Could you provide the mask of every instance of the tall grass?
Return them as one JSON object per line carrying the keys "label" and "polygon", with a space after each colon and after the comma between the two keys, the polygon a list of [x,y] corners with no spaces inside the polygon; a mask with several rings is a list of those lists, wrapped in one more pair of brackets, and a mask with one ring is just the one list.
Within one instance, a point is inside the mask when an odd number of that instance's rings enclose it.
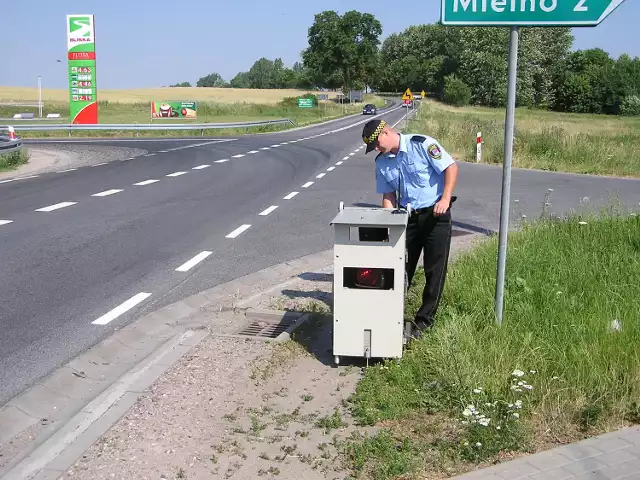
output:
{"label": "tall grass", "polygon": [[29,155],[27,149],[23,148],[22,150],[16,152],[6,153],[0,153],[0,171],[9,171],[13,170],[17,168],[21,165],[27,163],[29,159]]}
{"label": "tall grass", "polygon": [[[539,450],[551,445],[614,429],[629,423],[640,423],[640,278],[640,217],[613,208],[606,212],[564,220],[545,218],[510,234],[503,326],[496,326],[493,303],[498,239],[492,238],[469,253],[462,254],[450,268],[435,329],[409,349],[399,365],[393,362],[367,370],[352,399],[353,414],[363,425],[385,421],[396,441],[409,440],[423,464],[416,467],[443,474],[467,470],[480,461],[490,462],[510,452]],[[365,457],[373,439],[350,444],[350,459]],[[412,316],[418,307],[418,285],[407,301],[407,314]],[[431,428],[431,435],[418,434],[423,424]],[[379,463],[376,471],[385,471]]]}
{"label": "tall grass", "polygon": [[[518,109],[516,117],[514,152],[514,166],[518,167],[588,174],[601,174],[625,176],[640,176],[640,118],[629,118],[593,115],[564,114],[526,109]],[[411,123],[409,131],[426,133],[438,139],[444,147],[461,160],[476,161],[476,133],[482,131],[483,143],[483,163],[502,164],[504,147],[504,112],[497,109],[471,107],[458,109],[442,105],[432,101],[425,101],[421,108],[420,116]]]}

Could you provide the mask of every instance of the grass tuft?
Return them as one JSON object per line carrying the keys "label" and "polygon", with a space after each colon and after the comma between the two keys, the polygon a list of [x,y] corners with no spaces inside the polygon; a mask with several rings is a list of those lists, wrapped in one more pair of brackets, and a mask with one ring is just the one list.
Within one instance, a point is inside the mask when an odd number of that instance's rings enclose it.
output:
{"label": "grass tuft", "polygon": [[[507,455],[534,451],[640,422],[640,348],[640,312],[637,305],[640,291],[640,217],[612,206],[609,210],[560,219],[544,217],[537,222],[524,225],[521,231],[510,233],[503,324],[497,327],[493,311],[498,240],[494,237],[461,256],[451,265],[435,329],[407,350],[400,364],[392,361],[367,369],[351,400],[352,413],[359,424],[384,426],[381,435],[395,434],[403,443],[405,439],[424,456],[420,466],[401,463],[406,474],[418,468],[448,474],[462,471],[484,462],[493,462]],[[371,459],[371,441],[350,448],[351,467],[358,471],[362,454]],[[407,315],[418,308],[420,283],[414,286],[407,299]],[[389,460],[385,464],[398,464],[401,449]],[[420,431],[420,425],[430,425],[430,432]],[[386,446],[388,436],[375,440]],[[420,422],[406,421],[418,417]]]}
{"label": "grass tuft", "polygon": [[8,153],[0,153],[0,171],[9,171],[17,169],[21,165],[28,163],[29,155],[27,149],[23,148],[22,150],[14,152]]}

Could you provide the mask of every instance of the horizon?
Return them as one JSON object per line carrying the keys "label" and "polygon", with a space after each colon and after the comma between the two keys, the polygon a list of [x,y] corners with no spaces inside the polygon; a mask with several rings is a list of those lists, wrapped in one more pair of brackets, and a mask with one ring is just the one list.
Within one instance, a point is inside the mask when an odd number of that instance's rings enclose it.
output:
{"label": "horizon", "polygon": [[[0,42],[11,47],[4,52],[3,63],[16,68],[4,68],[0,73],[0,86],[37,88],[37,77],[41,75],[43,89],[68,89],[65,26],[66,14],[91,14],[95,15],[97,87],[101,90],[159,88],[186,81],[194,86],[200,77],[217,71],[228,83],[237,73],[247,71],[261,56],[270,59],[281,58],[288,68],[301,59],[301,52],[307,45],[307,31],[313,22],[315,14],[325,10],[335,10],[340,14],[352,9],[373,14],[382,24],[381,44],[390,34],[402,32],[411,25],[432,24],[439,20],[440,11],[439,0],[431,0],[435,8],[421,13],[414,6],[406,14],[387,15],[388,6],[381,0],[373,0],[367,3],[342,0],[328,0],[322,8],[309,4],[295,4],[289,0],[282,0],[266,5],[240,0],[232,5],[212,5],[200,0],[194,0],[191,5],[194,14],[180,14],[181,23],[176,25],[170,21],[176,17],[175,4],[166,0],[160,0],[151,8],[115,0],[106,5],[96,0],[86,0],[81,7],[67,0],[50,3],[43,0],[24,0],[9,7],[8,14],[0,18]],[[571,51],[600,47],[616,60],[624,52],[632,57],[640,57],[640,37],[632,24],[633,19],[640,17],[640,4],[627,1],[618,7],[600,26],[573,28],[574,41]],[[24,36],[22,17],[28,18],[30,31],[38,34]],[[222,19],[212,26],[208,23],[210,14]],[[20,46],[16,45],[15,38],[21,38]],[[122,31],[135,32],[124,36]],[[637,39],[625,42],[624,37]],[[130,40],[137,33],[135,41]]]}

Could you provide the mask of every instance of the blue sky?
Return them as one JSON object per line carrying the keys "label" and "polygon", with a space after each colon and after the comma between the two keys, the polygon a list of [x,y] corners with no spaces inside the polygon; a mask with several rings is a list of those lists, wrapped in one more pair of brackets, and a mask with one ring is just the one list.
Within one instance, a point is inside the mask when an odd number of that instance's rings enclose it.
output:
{"label": "blue sky", "polygon": [[[184,0],[180,2],[173,0],[11,0],[2,7],[0,19],[0,43],[2,50],[0,85],[37,86],[37,76],[41,75],[44,88],[67,88],[66,62],[65,18],[66,14],[94,14],[96,26],[97,83],[99,88],[140,88],[162,86],[181,81],[196,82],[199,77],[216,70],[228,81],[239,71],[247,71],[255,60],[263,56],[272,59],[280,56],[288,67],[300,58],[300,53],[307,45],[307,32],[315,14],[323,10],[335,10],[341,13],[353,9],[374,14],[383,24],[383,39],[412,25],[435,22],[440,14],[439,0],[409,2],[409,9],[387,0],[350,1],[328,0],[303,4],[300,0],[274,0],[267,2],[256,0]],[[575,40],[574,48],[601,47],[615,57],[623,53],[640,57],[640,35],[636,20],[640,18],[640,0],[627,0],[599,27],[574,29]]]}

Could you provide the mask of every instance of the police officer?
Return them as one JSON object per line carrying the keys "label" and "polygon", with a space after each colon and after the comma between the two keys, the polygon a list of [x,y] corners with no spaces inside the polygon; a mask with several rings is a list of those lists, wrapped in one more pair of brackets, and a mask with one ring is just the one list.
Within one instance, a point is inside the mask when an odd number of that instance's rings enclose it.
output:
{"label": "police officer", "polygon": [[417,337],[422,331],[432,328],[445,281],[451,238],[451,203],[457,198],[453,196],[459,168],[453,159],[436,140],[428,136],[412,134],[401,134],[380,118],[366,123],[361,134],[368,153],[374,149],[379,152],[375,160],[375,169],[377,192],[383,195],[382,208],[405,208],[411,203],[411,212],[406,230],[407,258],[406,270],[410,286],[422,251],[426,282],[422,296],[422,304],[416,315],[412,333]]}

